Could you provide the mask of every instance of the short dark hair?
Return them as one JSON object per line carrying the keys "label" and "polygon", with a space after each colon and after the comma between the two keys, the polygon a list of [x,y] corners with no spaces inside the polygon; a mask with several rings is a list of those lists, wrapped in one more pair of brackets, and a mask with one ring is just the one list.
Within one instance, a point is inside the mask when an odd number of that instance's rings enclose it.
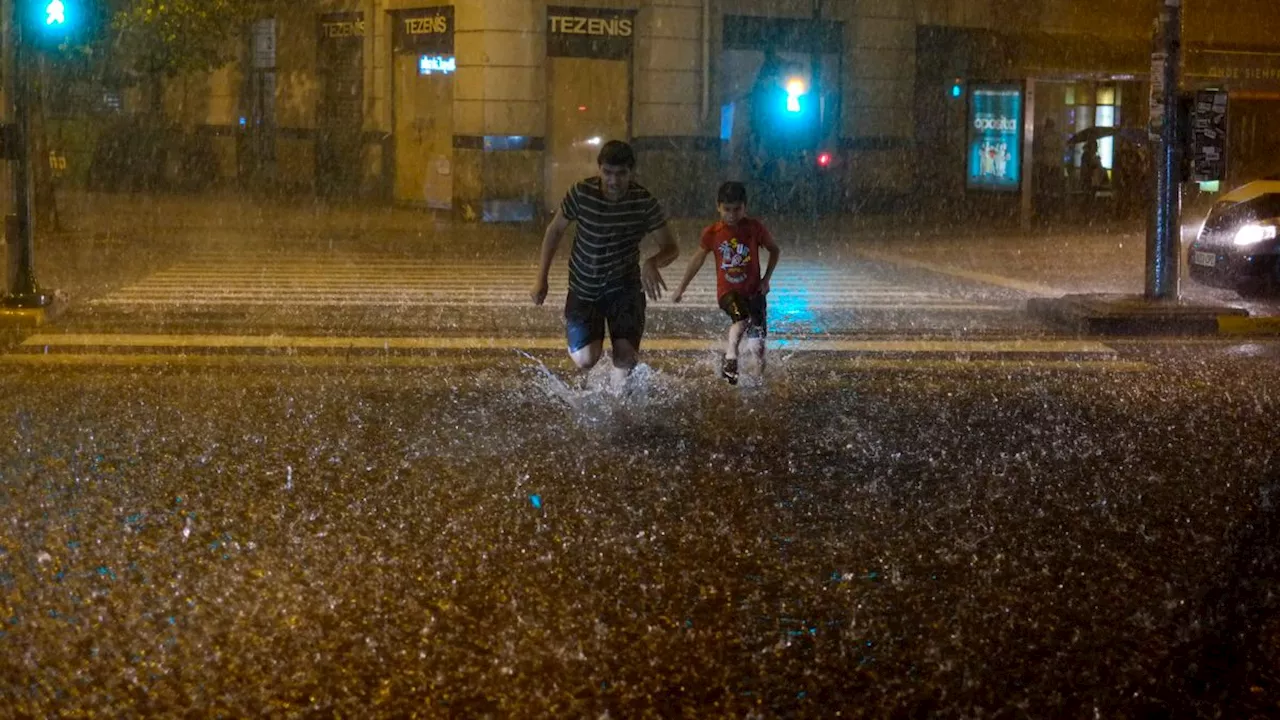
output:
{"label": "short dark hair", "polygon": [[747,192],[743,183],[736,181],[727,181],[720,186],[717,192],[717,202],[721,204],[732,204],[741,203],[745,204],[747,201]]}
{"label": "short dark hair", "polygon": [[599,165],[623,166],[634,169],[636,162],[635,152],[627,142],[616,140],[605,142],[598,155],[597,161]]}

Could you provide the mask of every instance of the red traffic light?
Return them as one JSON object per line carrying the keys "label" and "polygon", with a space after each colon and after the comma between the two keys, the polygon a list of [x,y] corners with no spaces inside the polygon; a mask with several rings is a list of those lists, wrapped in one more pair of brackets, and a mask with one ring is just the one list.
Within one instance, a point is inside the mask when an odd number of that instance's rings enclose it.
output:
{"label": "red traffic light", "polygon": [[824,167],[828,167],[831,163],[832,157],[829,152],[820,152],[817,157],[817,162],[819,166]]}

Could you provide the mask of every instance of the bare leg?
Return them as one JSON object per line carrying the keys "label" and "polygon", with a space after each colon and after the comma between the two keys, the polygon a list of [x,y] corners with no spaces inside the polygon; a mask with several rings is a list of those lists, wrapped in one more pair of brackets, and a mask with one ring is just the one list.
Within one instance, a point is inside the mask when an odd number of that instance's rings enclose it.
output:
{"label": "bare leg", "polygon": [[570,350],[570,355],[577,367],[582,370],[588,370],[595,366],[602,354],[603,340],[599,340],[590,343],[575,351]]}
{"label": "bare leg", "polygon": [[611,357],[613,366],[611,378],[614,388],[621,388],[638,362],[638,351],[629,341],[618,339],[611,342]]}
{"label": "bare leg", "polygon": [[737,359],[739,345],[746,329],[747,323],[743,320],[732,324],[728,332],[727,344],[725,354],[726,359]]}
{"label": "bare leg", "polygon": [[760,373],[763,373],[766,365],[765,344],[765,338],[753,337],[747,339],[746,344],[749,350],[755,357],[757,361],[757,366]]}

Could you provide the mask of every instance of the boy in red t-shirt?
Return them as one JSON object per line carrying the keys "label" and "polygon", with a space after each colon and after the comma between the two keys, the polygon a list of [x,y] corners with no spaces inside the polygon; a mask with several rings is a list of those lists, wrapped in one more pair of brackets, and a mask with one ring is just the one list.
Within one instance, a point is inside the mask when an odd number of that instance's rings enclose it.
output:
{"label": "boy in red t-shirt", "polygon": [[[767,335],[766,300],[770,280],[779,258],[780,251],[769,232],[757,219],[746,217],[746,190],[742,183],[730,181],[721,185],[717,194],[717,207],[721,220],[705,228],[701,236],[700,247],[692,256],[682,282],[672,296],[672,302],[679,303],[687,287],[699,271],[708,254],[715,253],[719,260],[717,267],[717,294],[719,305],[731,318],[721,375],[732,385],[738,381],[738,346],[744,334],[753,342],[762,373],[764,369],[765,339]],[[767,266],[761,277],[759,251],[761,247],[770,251]]]}

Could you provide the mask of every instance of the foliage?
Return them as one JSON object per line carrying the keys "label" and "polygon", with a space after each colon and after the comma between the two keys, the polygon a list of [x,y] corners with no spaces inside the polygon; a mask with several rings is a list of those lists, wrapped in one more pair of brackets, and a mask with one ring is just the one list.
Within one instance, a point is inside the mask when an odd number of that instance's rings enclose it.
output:
{"label": "foliage", "polygon": [[254,0],[112,0],[109,41],[111,55],[134,75],[174,77],[189,72],[209,71],[220,67],[237,56],[242,43],[238,39],[245,24],[251,20],[258,2]]}

